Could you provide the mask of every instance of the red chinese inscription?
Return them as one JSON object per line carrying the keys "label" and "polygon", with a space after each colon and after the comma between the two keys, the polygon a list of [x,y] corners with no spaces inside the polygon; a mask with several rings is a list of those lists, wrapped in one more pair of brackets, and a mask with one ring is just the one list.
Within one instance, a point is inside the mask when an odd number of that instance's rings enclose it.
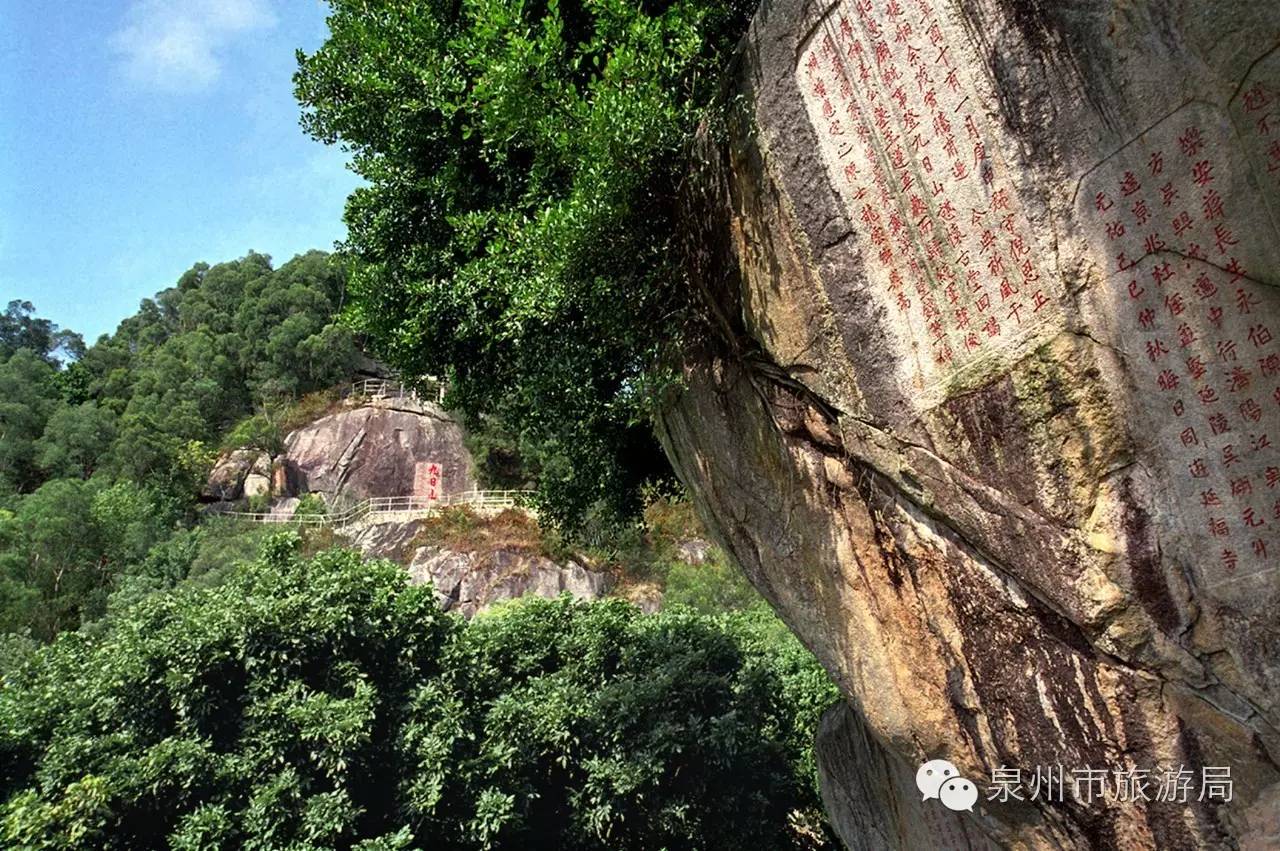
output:
{"label": "red chinese inscription", "polygon": [[[1280,354],[1275,304],[1250,277],[1239,222],[1253,214],[1225,182],[1233,164],[1229,146],[1191,117],[1149,141],[1085,190],[1084,208],[1094,217],[1100,244],[1112,259],[1110,271],[1121,290],[1122,323],[1133,330],[1134,369],[1146,378],[1149,415],[1164,431],[1182,492],[1193,500],[1202,520],[1189,531],[1215,541],[1208,576],[1221,579],[1257,574],[1280,565],[1280,465],[1273,441],[1280,440]],[[1253,98],[1260,111],[1270,105],[1261,93]]]}
{"label": "red chinese inscription", "polygon": [[979,95],[966,87],[933,8],[922,0],[898,0],[898,13],[866,3],[841,3],[832,12],[802,54],[797,76],[832,177],[844,200],[872,279],[903,320],[925,375],[937,375],[1021,336],[1057,304],[1057,296],[1033,256],[1031,227],[992,152]]}

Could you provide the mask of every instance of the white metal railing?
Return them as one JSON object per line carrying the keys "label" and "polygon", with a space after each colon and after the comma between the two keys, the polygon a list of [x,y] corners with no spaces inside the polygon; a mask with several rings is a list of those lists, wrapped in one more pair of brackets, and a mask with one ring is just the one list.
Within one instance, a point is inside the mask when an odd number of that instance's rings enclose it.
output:
{"label": "white metal railing", "polygon": [[[421,401],[421,397],[417,391],[394,379],[368,378],[353,384],[347,393],[349,397],[365,398],[374,401],[405,399]],[[419,383],[434,396],[436,404],[443,403],[446,387],[445,381],[433,376],[424,376]]]}
{"label": "white metal railing", "polygon": [[533,491],[523,490],[471,490],[434,499],[422,496],[371,497],[340,511],[301,515],[270,512],[219,512],[216,516],[263,524],[293,524],[311,526],[345,526],[359,521],[380,516],[409,514],[425,516],[448,507],[463,506],[485,509],[520,507],[529,503]]}

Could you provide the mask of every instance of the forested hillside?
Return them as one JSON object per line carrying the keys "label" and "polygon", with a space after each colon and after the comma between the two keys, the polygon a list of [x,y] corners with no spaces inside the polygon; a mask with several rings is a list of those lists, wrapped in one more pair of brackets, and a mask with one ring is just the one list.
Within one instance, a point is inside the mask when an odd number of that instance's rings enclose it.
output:
{"label": "forested hillside", "polygon": [[299,397],[347,379],[357,349],[351,333],[335,321],[344,297],[345,275],[327,254],[313,251],[274,269],[269,257],[253,253],[230,263],[195,265],[171,287],[142,302],[139,311],[91,346],[39,317],[30,303],[12,302],[0,325],[0,623],[1,631],[29,631],[42,639],[103,614],[108,595],[122,575],[140,572],[185,575],[197,543],[189,539],[195,498],[223,441],[242,438],[265,411],[277,416]]}
{"label": "forested hillside", "polygon": [[[215,457],[239,445],[262,449],[333,402],[332,386],[348,381],[360,350],[343,321],[344,275],[328,256],[315,251],[275,269],[263,255],[193,268],[90,347],[38,316],[30,303],[13,303],[0,324],[0,459],[0,846],[31,849],[112,848],[744,848],[817,849],[831,846],[819,805],[809,740],[835,689],[814,659],[721,561],[683,565],[671,549],[695,528],[687,507],[653,494],[644,524],[593,525],[595,557],[636,581],[667,584],[672,610],[648,616],[626,602],[516,601],[470,621],[441,611],[430,587],[411,587],[404,567],[341,550],[329,529],[304,538],[203,514],[199,497]],[[486,475],[535,476],[568,463],[561,452],[492,417],[473,435]],[[574,553],[574,539],[551,528],[534,546]],[[454,545],[483,547],[481,526]]]}
{"label": "forested hillside", "polygon": [[110,620],[99,638],[71,636],[11,669],[0,695],[0,819],[0,846],[30,848],[494,849],[813,849],[823,846],[808,738],[834,689],[795,639],[765,611],[715,617],[682,612],[647,617],[621,601],[583,605],[564,600],[524,602],[469,623],[438,611],[429,588],[407,588],[404,569],[333,550],[308,561],[285,535],[269,541],[262,558],[216,589],[191,588],[149,600]]}
{"label": "forested hillside", "polygon": [[[755,4],[749,0],[421,3],[331,1],[328,40],[300,62],[294,81],[307,132],[345,148],[364,183],[347,202],[348,237],[335,258],[313,251],[276,268],[263,254],[190,270],[90,347],[17,301],[0,321],[0,846],[27,849],[636,849],[828,849],[836,846],[820,809],[811,737],[837,690],[823,669],[706,539],[658,444],[650,420],[657,400],[678,381],[669,355],[702,317],[692,314],[678,219],[694,131],[724,129],[721,71]],[[375,405],[334,397],[365,353],[410,376],[445,375],[482,482],[539,489],[536,511],[485,519],[461,510],[432,512],[402,545],[473,555],[575,559],[656,595],[597,601],[514,599],[459,617],[406,567],[344,550],[341,529],[278,533],[219,512],[241,500],[275,496],[274,483],[200,504],[214,462],[244,456],[261,482],[296,469],[275,459],[289,429]],[[328,508],[306,481],[289,496],[313,518]],[[325,443],[336,456],[360,438]]]}

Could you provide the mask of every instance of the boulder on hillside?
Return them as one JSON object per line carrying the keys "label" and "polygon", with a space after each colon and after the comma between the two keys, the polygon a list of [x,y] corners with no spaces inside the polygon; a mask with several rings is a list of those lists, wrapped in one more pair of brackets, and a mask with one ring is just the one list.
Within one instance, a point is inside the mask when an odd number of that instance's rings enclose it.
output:
{"label": "boulder on hillside", "polygon": [[373,558],[385,558],[406,565],[418,547],[415,541],[422,529],[424,520],[418,519],[413,520],[359,523],[341,531],[351,546],[361,551],[365,556]]}
{"label": "boulder on hillside", "polygon": [[405,564],[414,584],[433,584],[442,608],[470,617],[495,603],[528,595],[555,598],[566,592],[583,601],[605,597],[613,587],[613,577],[571,561],[563,565],[529,551],[528,547],[511,544],[487,545],[476,551],[461,551],[437,545],[422,546],[417,542],[425,520],[413,520],[361,524],[349,530],[348,541],[367,556],[385,558]]}
{"label": "boulder on hillside", "polygon": [[408,565],[411,583],[432,584],[443,609],[471,617],[496,603],[528,596],[556,598],[567,592],[578,600],[596,600],[605,596],[613,585],[610,575],[588,570],[574,561],[562,565],[542,556],[516,551],[498,550],[484,553],[451,551],[434,545],[417,549]]}
{"label": "boulder on hillside", "polygon": [[349,504],[370,497],[427,495],[432,486],[428,476],[432,465],[438,465],[441,475],[434,486],[441,497],[475,488],[469,455],[464,447],[462,426],[434,404],[398,400],[394,403],[365,405],[326,416],[287,435],[282,462],[289,495],[318,492],[327,495],[330,504]]}
{"label": "boulder on hillside", "polygon": [[263,480],[268,481],[271,473],[269,457],[258,450],[240,449],[223,454],[214,465],[201,495],[202,502],[230,502],[265,491],[260,485]]}

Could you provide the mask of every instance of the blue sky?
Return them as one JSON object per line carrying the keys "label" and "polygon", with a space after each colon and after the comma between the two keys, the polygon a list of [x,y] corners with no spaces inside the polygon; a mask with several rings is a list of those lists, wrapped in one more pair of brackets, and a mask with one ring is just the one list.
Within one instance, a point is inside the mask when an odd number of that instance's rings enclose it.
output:
{"label": "blue sky", "polygon": [[133,312],[140,300],[171,284],[194,262],[232,260],[251,249],[271,254],[278,264],[309,248],[329,248],[346,233],[340,218],[345,197],[357,183],[340,151],[312,142],[300,129],[291,87],[295,49],[313,50],[324,40],[326,5],[315,0],[0,0],[0,306],[17,297],[34,302],[38,313],[93,340]]}

